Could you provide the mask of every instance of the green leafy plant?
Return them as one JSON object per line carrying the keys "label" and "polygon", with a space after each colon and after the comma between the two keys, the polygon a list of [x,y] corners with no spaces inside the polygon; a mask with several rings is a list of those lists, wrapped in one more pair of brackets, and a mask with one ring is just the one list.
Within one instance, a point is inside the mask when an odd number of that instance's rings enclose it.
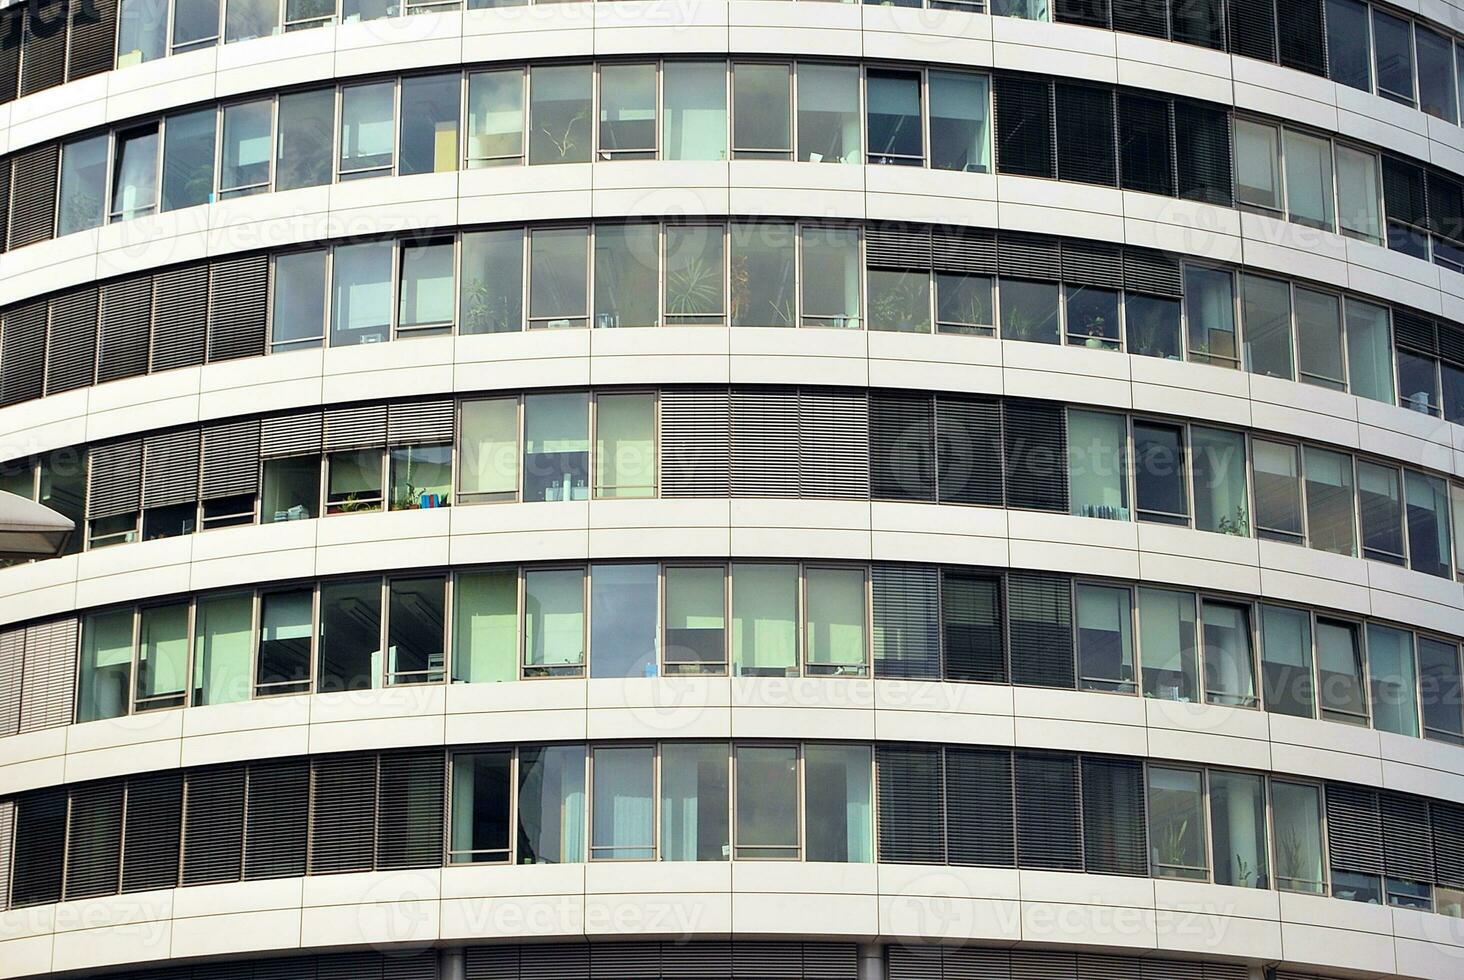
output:
{"label": "green leafy plant", "polygon": [[1221,516],[1216,529],[1219,533],[1244,537],[1249,537],[1249,526],[1248,515],[1243,505],[1237,505],[1233,516],[1229,515]]}
{"label": "green leafy plant", "polygon": [[683,267],[668,271],[666,290],[667,313],[671,315],[691,316],[719,312],[721,295],[721,268],[698,257],[686,262]]}
{"label": "green leafy plant", "polygon": [[1158,842],[1158,849],[1161,864],[1170,867],[1181,867],[1185,854],[1185,841],[1187,837],[1189,826],[1188,819],[1183,819],[1176,823],[1171,823],[1165,826]]}

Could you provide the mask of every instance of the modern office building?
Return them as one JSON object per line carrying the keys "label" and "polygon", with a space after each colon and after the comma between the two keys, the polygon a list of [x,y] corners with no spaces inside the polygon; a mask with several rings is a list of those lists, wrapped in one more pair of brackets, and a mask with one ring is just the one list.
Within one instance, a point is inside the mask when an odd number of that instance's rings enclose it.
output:
{"label": "modern office building", "polygon": [[1282,980],[1464,977],[1464,2],[1448,0],[991,0],[859,4],[779,0],[339,0],[35,0],[0,8],[0,477],[37,548],[57,513],[75,523],[58,556],[7,555],[0,570],[0,978],[116,977],[131,980]]}

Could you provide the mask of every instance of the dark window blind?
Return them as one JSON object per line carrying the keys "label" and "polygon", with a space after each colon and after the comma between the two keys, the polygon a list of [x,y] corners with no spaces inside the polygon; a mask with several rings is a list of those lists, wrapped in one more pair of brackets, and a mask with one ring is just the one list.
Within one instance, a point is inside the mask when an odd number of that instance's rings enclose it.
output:
{"label": "dark window blind", "polygon": [[1054,130],[1052,114],[1051,81],[999,74],[994,83],[997,170],[1002,173],[1039,177],[1054,177]]}
{"label": "dark window blind", "polygon": [[946,567],[942,572],[941,597],[944,655],[944,675],[947,680],[1005,683],[1008,675],[1003,639],[1001,604],[1001,582],[998,575]]}
{"label": "dark window blind", "polygon": [[239,881],[242,874],[245,774],[242,764],[191,770],[187,775],[185,786],[182,882],[185,886]]}
{"label": "dark window blind", "polygon": [[1069,23],[1102,28],[1110,28],[1110,17],[1109,0],[1056,0],[1054,8],[1054,18],[1057,22]]}
{"label": "dark window blind", "polygon": [[1276,9],[1275,0],[1228,0],[1229,49],[1232,53],[1270,62],[1276,62]]}
{"label": "dark window blind", "polygon": [[870,496],[869,474],[869,411],[867,394],[863,391],[815,388],[801,388],[798,392],[798,492],[802,498],[866,499]]}
{"label": "dark window blind", "polygon": [[180,771],[154,773],[130,778],[127,785],[123,855],[122,892],[132,892],[171,888],[177,886],[179,877],[182,816],[183,778]]}
{"label": "dark window blind", "polygon": [[879,829],[878,834],[879,860],[885,863],[908,864],[944,864],[946,859],[943,802],[943,769],[940,748],[930,747],[881,745],[876,748]]}
{"label": "dark window blind", "polygon": [[13,249],[51,239],[54,233],[59,159],[59,145],[49,144],[22,151],[12,156],[13,169],[11,179],[11,209],[9,221],[9,247]]}
{"label": "dark window blind", "polygon": [[17,797],[16,802],[13,867],[11,873],[11,908],[53,903],[61,899],[68,803],[68,794],[64,788],[49,788]]}
{"label": "dark window blind", "polygon": [[1230,114],[1225,108],[1184,100],[1174,100],[1176,160],[1178,195],[1182,198],[1225,207],[1233,206]]}
{"label": "dark window blind", "polygon": [[48,303],[44,300],[35,300],[22,305],[9,308],[5,313],[0,331],[0,404],[9,405],[41,397],[43,390],[43,376],[48,324]]}
{"label": "dark window blind", "polygon": [[876,563],[871,568],[874,673],[877,677],[927,679],[940,679],[939,574],[934,566]]}
{"label": "dark window blind", "polygon": [[1418,882],[1433,882],[1436,878],[1428,801],[1424,798],[1385,791],[1380,794],[1379,801],[1385,868],[1388,876]]}
{"label": "dark window blind", "polygon": [[1121,92],[1118,97],[1118,133],[1121,185],[1124,189],[1162,195],[1173,195],[1173,136],[1171,128],[1170,103],[1167,99],[1149,97],[1130,92]]}
{"label": "dark window blind", "polygon": [[1120,0],[1113,4],[1112,15],[1113,28],[1118,31],[1157,38],[1167,38],[1169,33],[1166,12],[1166,3],[1151,0]]}
{"label": "dark window blind", "polygon": [[112,779],[79,785],[71,789],[65,877],[65,900],[72,900],[116,894],[119,888],[123,807],[123,781]]}
{"label": "dark window blind", "polygon": [[1090,873],[1145,876],[1149,874],[1145,814],[1145,788],[1143,764],[1137,760],[1108,758],[1083,757],[1081,763],[1085,870]]}
{"label": "dark window blind", "polygon": [[292,758],[251,763],[248,770],[247,802],[244,835],[244,856],[243,877],[248,880],[299,876],[305,874],[309,809],[310,765],[306,758]]}
{"label": "dark window blind", "polygon": [[145,374],[147,370],[153,299],[152,276],[144,275],[110,282],[102,287],[100,307],[98,377],[98,383]]}
{"label": "dark window blind", "polygon": [[1083,846],[1080,831],[1078,766],[1076,757],[1018,752],[1015,756],[1015,780],[1017,847],[1018,867],[1027,868],[1076,871],[1083,869]]}
{"label": "dark window blind", "polygon": [[1015,866],[1015,837],[1012,769],[1012,756],[1009,751],[964,747],[948,747],[945,752],[946,817],[950,865],[1008,867]]}
{"label": "dark window blind", "polygon": [[1068,509],[1068,496],[1066,466],[1066,425],[1064,409],[1060,403],[1017,399],[1008,399],[1003,403],[1004,423],[1003,428],[1006,475],[1006,506],[1014,508],[1066,513]]}
{"label": "dark window blind", "polygon": [[23,54],[21,64],[20,95],[25,96],[61,84],[65,77],[68,0],[30,0],[27,11]]}
{"label": "dark window blind", "polygon": [[445,755],[441,749],[425,749],[408,752],[385,753],[380,757],[379,798],[376,867],[381,870],[438,867],[442,865],[445,844],[444,807]]}
{"label": "dark window blind", "polygon": [[265,253],[243,257],[216,260],[211,264],[209,288],[207,360],[211,362],[265,354],[268,283],[268,257]]}
{"label": "dark window blind", "polygon": [[117,24],[117,0],[77,0],[72,8],[67,69],[67,80],[71,81],[110,70],[114,67]]}
{"label": "dark window blind", "polygon": [[208,314],[208,269],[206,265],[198,264],[166,270],[155,275],[155,300],[150,371],[156,371],[203,364]]}
{"label": "dark window blind", "polygon": [[660,397],[660,445],[659,476],[661,495],[665,497],[727,497],[730,490],[730,394],[726,387],[678,387],[665,390]]}
{"label": "dark window blind", "polygon": [[1334,869],[1369,875],[1381,875],[1384,871],[1384,855],[1382,843],[1382,828],[1376,791],[1360,787],[1333,783],[1326,786],[1326,809],[1330,866]]}
{"label": "dark window blind", "polygon": [[1278,20],[1283,29],[1278,34],[1279,60],[1282,65],[1320,76],[1326,77],[1327,69],[1323,0],[1277,0]]}
{"label": "dark window blind", "polygon": [[935,434],[938,496],[941,501],[999,507],[1004,503],[1001,446],[1001,405],[997,400],[964,398],[943,395],[937,397],[935,408]]}
{"label": "dark window blind", "polygon": [[376,847],[377,760],[375,755],[320,756],[312,760],[311,793],[311,816],[308,870],[310,874],[368,871],[373,870]]}
{"label": "dark window blind", "polygon": [[50,301],[50,328],[47,342],[45,392],[51,394],[87,387],[94,383],[100,290],[94,287],[64,293]]}
{"label": "dark window blind", "polygon": [[1057,82],[1055,89],[1058,171],[1058,179],[1114,186],[1117,182],[1114,97],[1111,89]]}
{"label": "dark window blind", "polygon": [[739,388],[731,391],[731,495],[738,497],[796,497],[798,493],[798,395],[795,388]]}
{"label": "dark window blind", "polygon": [[931,501],[935,500],[933,400],[930,396],[879,391],[869,394],[869,446],[871,481],[871,494],[875,499]]}
{"label": "dark window blind", "polygon": [[1065,576],[1047,573],[1013,571],[1006,576],[1007,614],[1012,684],[1072,689],[1075,685],[1070,580]]}

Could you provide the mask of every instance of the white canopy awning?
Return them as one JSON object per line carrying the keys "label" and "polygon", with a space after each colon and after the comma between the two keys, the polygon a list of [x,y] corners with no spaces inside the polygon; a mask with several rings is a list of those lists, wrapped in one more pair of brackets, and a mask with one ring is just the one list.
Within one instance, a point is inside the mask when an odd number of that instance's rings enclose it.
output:
{"label": "white canopy awning", "polygon": [[51,557],[57,554],[74,528],[72,520],[38,503],[11,493],[0,491],[0,557],[17,558]]}

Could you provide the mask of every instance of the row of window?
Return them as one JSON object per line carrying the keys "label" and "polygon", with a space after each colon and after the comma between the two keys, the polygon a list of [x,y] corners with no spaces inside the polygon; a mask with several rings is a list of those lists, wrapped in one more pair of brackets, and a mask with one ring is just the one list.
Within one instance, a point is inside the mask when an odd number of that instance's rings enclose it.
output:
{"label": "row of window", "polygon": [[787,861],[985,866],[1163,877],[1314,894],[1464,916],[1463,807],[1420,797],[1246,772],[1112,757],[961,746],[755,741],[664,741],[660,742],[484,746],[293,758],[151,774],[37,791],[15,797],[10,903],[18,907],[159,888],[296,876],[479,863],[554,864],[594,861]]}
{"label": "row of window", "polygon": [[[672,674],[748,677],[828,676],[921,679],[1056,687],[1249,708],[1464,744],[1458,640],[1325,611],[1145,585],[1134,585],[1043,573],[930,566],[748,559],[573,563],[405,573],[229,591],[94,612],[72,619],[0,633],[0,693],[12,711],[0,721],[0,734],[16,734],[41,712],[53,724],[71,724],[71,676],[76,675],[74,721],[85,722],[163,708],[220,704],[279,694],[342,691],[430,683],[489,683],[555,677],[636,678]],[[31,688],[25,679],[45,672],[48,684]]]}
{"label": "row of window", "polygon": [[824,327],[964,335],[1076,346],[1200,363],[1318,385],[1464,423],[1464,328],[1322,288],[1110,244],[968,229],[747,220],[726,222],[628,222],[495,228],[229,258],[114,281],[7,308],[0,337],[0,405],[143,373],[268,352],[356,345],[438,334],[645,326]]}

